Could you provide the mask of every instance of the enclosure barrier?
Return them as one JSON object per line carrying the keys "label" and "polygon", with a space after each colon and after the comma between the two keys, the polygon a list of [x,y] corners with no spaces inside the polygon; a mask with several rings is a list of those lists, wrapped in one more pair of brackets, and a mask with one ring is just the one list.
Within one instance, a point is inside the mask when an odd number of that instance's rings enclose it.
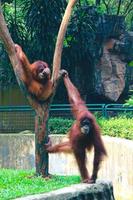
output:
{"label": "enclosure barrier", "polygon": [[[16,133],[21,131],[28,130],[34,131],[34,121],[35,113],[33,109],[30,106],[26,105],[24,106],[0,106],[0,133]],[[107,118],[117,116],[123,114],[130,118],[133,117],[133,107],[126,106],[122,104],[86,104],[88,108],[91,112],[95,113],[97,117],[103,117]],[[50,117],[57,117],[68,118],[72,118],[70,105],[68,104],[52,104],[50,110]]]}

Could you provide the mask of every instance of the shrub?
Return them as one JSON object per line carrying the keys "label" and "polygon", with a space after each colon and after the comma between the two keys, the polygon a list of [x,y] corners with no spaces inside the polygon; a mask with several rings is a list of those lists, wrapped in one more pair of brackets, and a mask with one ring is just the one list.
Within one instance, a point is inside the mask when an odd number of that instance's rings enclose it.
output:
{"label": "shrub", "polygon": [[67,133],[71,126],[73,122],[73,121],[72,119],[68,119],[59,117],[60,118],[51,118],[49,121],[49,132],[53,134],[63,134]]}
{"label": "shrub", "polygon": [[[124,117],[116,117],[114,118],[107,119],[103,118],[98,118],[97,121],[100,126],[102,130],[102,134],[105,135],[107,135],[115,137],[119,137],[129,139],[133,139],[133,119],[131,119]],[[51,118],[49,121],[49,130],[51,134],[66,134],[70,128],[73,122],[73,120],[72,119],[58,118]]]}
{"label": "shrub", "polygon": [[129,106],[133,106],[133,95],[131,95],[129,99],[126,101],[125,105]]}
{"label": "shrub", "polygon": [[124,117],[114,117],[116,118],[111,118],[107,120],[108,119],[102,119],[102,117],[99,121],[98,119],[98,122],[102,130],[102,133],[105,135],[107,135],[115,137],[119,137],[129,139],[133,139],[133,119],[131,119]]}

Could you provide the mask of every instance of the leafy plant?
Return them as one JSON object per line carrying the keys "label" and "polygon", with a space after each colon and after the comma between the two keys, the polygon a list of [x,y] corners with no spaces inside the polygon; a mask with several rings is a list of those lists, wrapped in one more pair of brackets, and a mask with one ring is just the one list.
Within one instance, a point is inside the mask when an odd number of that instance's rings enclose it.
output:
{"label": "leafy plant", "polygon": [[73,122],[73,121],[72,119],[58,118],[51,118],[49,121],[49,129],[50,133],[55,134],[63,134],[67,133],[71,126]]}
{"label": "leafy plant", "polygon": [[128,106],[133,106],[133,95],[131,95],[129,99],[126,101],[125,105]]}
{"label": "leafy plant", "polygon": [[133,62],[132,60],[129,64],[128,62],[128,66],[133,67]]}
{"label": "leafy plant", "polygon": [[132,141],[133,137],[133,121],[132,117],[131,119],[125,117],[121,117],[117,118],[117,117],[115,118],[110,118],[109,120],[103,119],[102,118],[97,122],[100,124],[102,131],[103,134],[106,135],[107,135],[115,137],[119,137],[129,139],[131,139]]}
{"label": "leafy plant", "polygon": [[[115,137],[119,137],[129,139],[133,139],[133,119],[122,116],[123,117],[118,117],[107,119],[101,117],[96,119],[101,128],[102,132],[103,135],[107,135]],[[60,118],[51,118],[49,121],[49,129],[51,134],[66,134],[70,128],[73,122],[73,120]]]}

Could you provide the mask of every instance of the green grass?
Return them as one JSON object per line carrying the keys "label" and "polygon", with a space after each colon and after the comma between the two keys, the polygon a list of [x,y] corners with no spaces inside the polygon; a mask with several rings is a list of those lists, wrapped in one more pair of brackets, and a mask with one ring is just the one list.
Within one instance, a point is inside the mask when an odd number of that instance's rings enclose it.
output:
{"label": "green grass", "polygon": [[50,179],[49,180],[45,180],[45,179],[40,177],[36,177],[30,178],[34,173],[33,171],[25,170],[18,170],[4,169],[0,169],[0,200],[6,200],[13,199],[19,197],[28,195],[33,194],[43,193],[51,191],[68,186],[72,185],[73,184],[78,183],[80,182],[80,178],[77,176],[54,176]]}

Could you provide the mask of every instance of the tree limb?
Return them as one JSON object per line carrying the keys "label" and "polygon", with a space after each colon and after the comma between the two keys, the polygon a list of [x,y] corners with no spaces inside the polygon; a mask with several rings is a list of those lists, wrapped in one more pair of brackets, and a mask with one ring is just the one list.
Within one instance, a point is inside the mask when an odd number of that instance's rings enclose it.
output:
{"label": "tree limb", "polygon": [[106,8],[107,14],[109,14],[109,10],[108,3],[107,4],[105,0],[102,0]]}
{"label": "tree limb", "polygon": [[0,38],[3,43],[9,57],[15,73],[18,83],[20,87],[23,91],[25,95],[28,99],[32,107],[36,110],[37,110],[38,106],[39,106],[35,100],[30,97],[29,93],[28,93],[24,83],[23,82],[22,80],[21,82],[21,78],[23,74],[23,68],[21,63],[16,54],[15,50],[15,46],[13,41],[8,30],[6,23],[4,19],[3,12],[2,14],[1,0],[0,3]]}
{"label": "tree limb", "polygon": [[47,126],[49,111],[49,101],[47,101],[42,104],[35,100],[31,95],[27,89],[27,88],[22,80],[21,82],[21,78],[24,72],[23,71],[23,67],[19,59],[16,54],[15,47],[14,43],[11,37],[4,19],[3,12],[2,14],[1,0],[0,3],[0,38],[3,43],[8,54],[15,73],[18,83],[20,87],[23,91],[31,106],[35,109],[36,113],[35,133],[35,154],[36,160],[35,164],[36,168],[36,174],[38,175],[42,175],[43,177],[47,177],[48,175],[48,154],[44,148],[44,142],[46,141],[48,132],[47,130]]}
{"label": "tree limb", "polygon": [[122,0],[119,0],[117,12],[116,16],[117,15],[119,15],[122,2]]}
{"label": "tree limb", "polygon": [[[36,140],[35,145],[36,168],[36,173],[39,175],[43,175],[41,176],[46,177],[48,176],[48,154],[44,148],[44,143],[47,142],[48,135],[47,126],[48,119],[49,115],[49,106],[51,102],[52,98],[52,97],[48,99],[42,103],[40,103],[33,98],[30,93],[25,86],[24,82],[20,80],[24,73],[23,71],[23,67],[16,54],[15,50],[15,46],[13,41],[11,37],[4,19],[3,12],[2,14],[1,0],[0,1],[0,37],[3,43],[8,54],[15,73],[20,87],[21,87],[24,92],[25,95],[29,101],[30,105],[35,109],[36,113],[35,134],[36,138],[34,139]],[[60,28],[58,35],[57,40],[54,57],[53,62],[53,72],[52,77],[53,81],[57,80],[60,68],[62,49],[64,37],[72,10],[73,7],[76,1],[77,0],[69,0],[69,2],[64,15]],[[53,90],[54,91],[55,91],[56,83]]]}
{"label": "tree limb", "polygon": [[128,17],[126,16],[130,14],[129,13],[133,11],[133,5],[127,12],[125,15],[125,17]]}
{"label": "tree limb", "polygon": [[126,15],[131,6],[133,2],[133,0],[130,0],[129,4],[127,4],[126,8],[123,14]]}
{"label": "tree limb", "polygon": [[69,0],[69,2],[66,8],[65,13],[62,20],[58,34],[55,49],[53,60],[53,69],[52,76],[52,80],[55,84],[55,80],[59,79],[58,78],[58,76],[61,64],[61,59],[63,44],[64,38],[67,28],[69,21],[72,11],[73,7],[75,4],[77,0]]}

